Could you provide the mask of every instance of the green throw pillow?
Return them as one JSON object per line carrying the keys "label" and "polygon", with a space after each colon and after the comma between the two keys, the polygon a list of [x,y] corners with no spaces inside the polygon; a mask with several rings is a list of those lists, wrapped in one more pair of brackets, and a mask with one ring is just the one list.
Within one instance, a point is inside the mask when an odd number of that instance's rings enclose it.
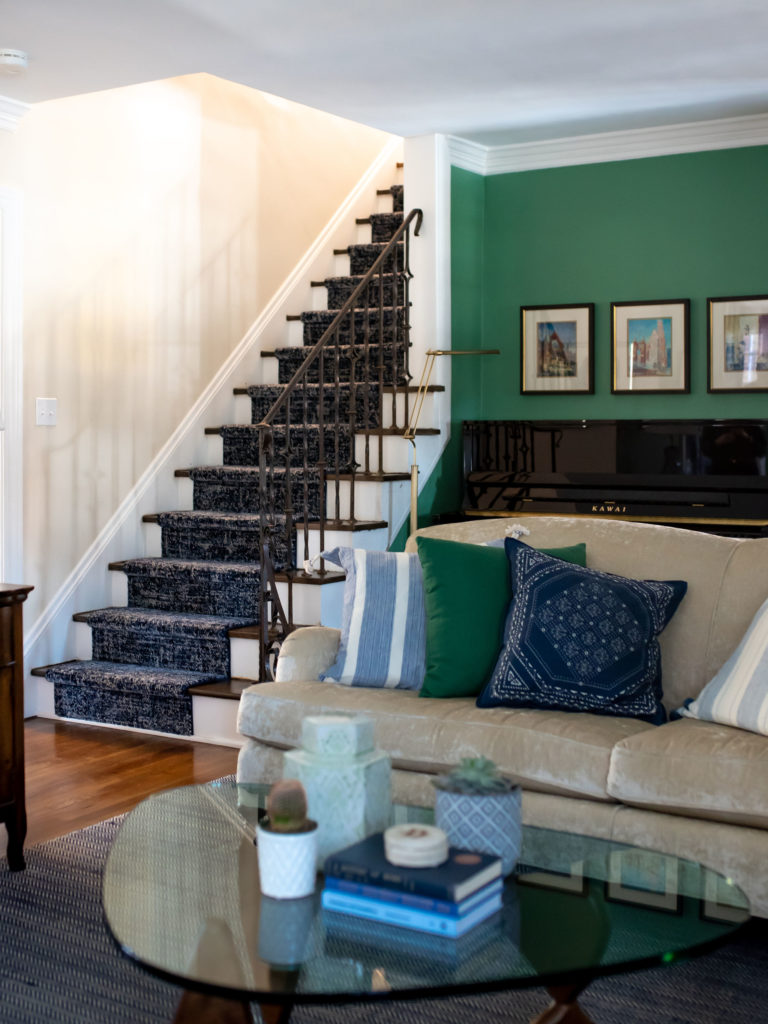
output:
{"label": "green throw pillow", "polygon": [[[508,560],[503,547],[458,542],[418,536],[416,540],[422,569],[426,615],[426,675],[419,696],[438,698],[476,696],[490,677],[499,655],[505,618],[511,597]],[[586,545],[582,543],[558,549],[543,549],[547,554],[586,567]]]}

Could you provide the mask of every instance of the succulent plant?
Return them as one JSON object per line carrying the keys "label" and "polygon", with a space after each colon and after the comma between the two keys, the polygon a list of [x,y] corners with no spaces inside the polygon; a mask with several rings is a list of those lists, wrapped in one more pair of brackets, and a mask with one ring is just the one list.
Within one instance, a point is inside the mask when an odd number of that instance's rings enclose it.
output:
{"label": "succulent plant", "polygon": [[507,792],[514,788],[514,783],[502,774],[494,762],[486,757],[467,758],[461,760],[459,764],[446,773],[438,776],[432,780],[434,786],[439,789],[461,794],[480,795],[488,795]]}
{"label": "succulent plant", "polygon": [[271,831],[283,833],[294,833],[307,831],[314,825],[307,816],[307,796],[303,785],[298,779],[282,779],[273,784],[267,797],[267,818],[266,823]]}

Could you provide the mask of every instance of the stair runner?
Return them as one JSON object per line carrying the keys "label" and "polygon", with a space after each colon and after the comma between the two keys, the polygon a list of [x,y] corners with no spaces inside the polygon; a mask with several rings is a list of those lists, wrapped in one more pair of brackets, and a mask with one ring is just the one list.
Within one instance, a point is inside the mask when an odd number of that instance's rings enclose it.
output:
{"label": "stair runner", "polygon": [[[230,677],[230,630],[257,623],[259,589],[258,538],[259,521],[258,424],[304,360],[308,347],[315,344],[404,218],[402,186],[392,186],[393,213],[370,215],[372,243],[349,246],[350,275],[327,279],[328,310],[301,313],[304,345],[280,348],[269,355],[278,361],[278,385],[258,385],[247,388],[251,403],[251,425],[222,425],[223,465],[192,468],[193,510],[160,513],[157,517],[162,533],[162,557],[133,558],[120,565],[128,580],[128,604],[79,615],[92,628],[92,660],[67,662],[48,668],[45,675],[54,685],[54,709],[59,716],[183,735],[193,735],[191,687]],[[315,390],[308,403],[308,428],[300,424],[305,404],[291,406],[289,432],[283,423],[275,428],[275,446],[291,444],[291,434],[308,429],[320,437],[317,422],[321,400],[326,421],[333,419],[337,394],[341,421],[349,417],[351,361],[344,345],[337,360],[325,360],[323,388],[315,368]],[[393,346],[395,324],[405,324],[401,285],[393,274],[385,283],[385,314],[360,310],[345,329],[349,346],[368,334],[371,367],[378,367],[379,346]],[[310,516],[319,518],[322,500],[318,471],[293,464],[288,470],[275,470],[278,491],[310,495]],[[352,437],[342,429],[337,444],[329,429],[325,436],[328,465],[348,466],[352,453]],[[379,382],[372,380],[367,404],[370,427],[378,426]],[[278,552],[276,569],[295,564],[295,547]],[[356,360],[355,381],[364,380],[364,360]],[[386,270],[403,269],[401,251]],[[366,395],[357,390],[358,411],[363,415]],[[393,384],[391,370],[383,383]]]}

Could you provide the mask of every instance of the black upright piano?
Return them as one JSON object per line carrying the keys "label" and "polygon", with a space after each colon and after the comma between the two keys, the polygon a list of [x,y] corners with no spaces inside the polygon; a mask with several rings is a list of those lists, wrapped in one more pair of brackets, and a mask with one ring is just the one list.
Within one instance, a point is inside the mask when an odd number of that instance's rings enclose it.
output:
{"label": "black upright piano", "polygon": [[463,428],[464,488],[462,514],[466,517],[538,514],[601,517],[674,525],[729,536],[768,536],[768,420],[632,420],[464,421]]}

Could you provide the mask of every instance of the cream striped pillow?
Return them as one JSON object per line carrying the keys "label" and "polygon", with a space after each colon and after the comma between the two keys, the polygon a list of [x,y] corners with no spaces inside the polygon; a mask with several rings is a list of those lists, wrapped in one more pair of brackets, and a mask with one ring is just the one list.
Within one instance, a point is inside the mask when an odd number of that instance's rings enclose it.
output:
{"label": "cream striped pillow", "polygon": [[753,618],[749,628],[734,652],[697,698],[686,702],[678,711],[679,715],[718,723],[768,735],[768,599]]}

